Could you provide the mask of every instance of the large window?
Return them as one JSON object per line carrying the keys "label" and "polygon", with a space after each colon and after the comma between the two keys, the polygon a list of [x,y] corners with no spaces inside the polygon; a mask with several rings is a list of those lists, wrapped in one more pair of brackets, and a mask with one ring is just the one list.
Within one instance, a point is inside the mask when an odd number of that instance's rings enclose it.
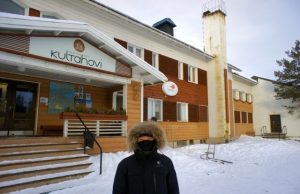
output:
{"label": "large window", "polygon": [[177,106],[177,121],[188,121],[188,104],[186,103],[179,103],[178,101]]}
{"label": "large window", "polygon": [[183,80],[183,63],[182,62],[178,62],[178,79]]}
{"label": "large window", "polygon": [[198,83],[197,79],[198,77],[197,68],[196,68],[192,66],[188,66],[188,80],[189,82]]}
{"label": "large window", "polygon": [[162,121],[163,120],[162,115],[163,109],[162,104],[162,100],[157,99],[153,99],[149,98],[148,101],[148,120],[149,120],[153,117],[157,117],[155,118],[159,121]]}
{"label": "large window", "polygon": [[132,53],[141,58],[144,59],[144,53],[142,48],[137,47],[133,45],[128,44],[130,45],[128,45],[128,50]]}

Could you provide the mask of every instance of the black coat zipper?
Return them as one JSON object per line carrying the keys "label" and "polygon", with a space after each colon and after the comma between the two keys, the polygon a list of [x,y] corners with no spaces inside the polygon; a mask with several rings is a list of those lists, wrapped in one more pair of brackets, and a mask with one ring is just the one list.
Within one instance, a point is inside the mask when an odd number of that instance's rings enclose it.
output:
{"label": "black coat zipper", "polygon": [[154,183],[154,190],[156,194],[157,188],[156,177],[156,173],[154,171],[154,177],[153,175]]}

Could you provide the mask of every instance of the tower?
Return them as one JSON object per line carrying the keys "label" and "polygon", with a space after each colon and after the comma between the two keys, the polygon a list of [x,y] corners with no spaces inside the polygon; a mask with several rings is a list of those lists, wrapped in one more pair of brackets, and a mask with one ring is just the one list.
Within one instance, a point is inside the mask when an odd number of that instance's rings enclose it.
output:
{"label": "tower", "polygon": [[227,60],[226,43],[225,16],[226,18],[225,3],[221,0],[211,0],[204,4],[203,9],[203,22],[204,44],[204,51],[214,56],[214,60],[212,60],[209,66],[208,82],[209,84],[208,90],[209,120],[209,137],[212,138],[228,137],[229,133],[229,118],[228,110],[227,69]]}

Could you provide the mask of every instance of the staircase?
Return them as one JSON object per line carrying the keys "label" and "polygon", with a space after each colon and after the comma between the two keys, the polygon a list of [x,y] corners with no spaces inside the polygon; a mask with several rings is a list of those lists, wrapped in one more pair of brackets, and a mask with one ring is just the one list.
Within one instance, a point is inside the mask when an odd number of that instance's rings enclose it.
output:
{"label": "staircase", "polygon": [[19,138],[0,138],[0,193],[6,193],[29,188],[34,188],[55,183],[59,183],[65,181],[73,179],[78,179],[87,175],[93,171],[90,166],[92,164],[89,160],[89,156],[83,153],[82,144],[63,137],[43,137]]}

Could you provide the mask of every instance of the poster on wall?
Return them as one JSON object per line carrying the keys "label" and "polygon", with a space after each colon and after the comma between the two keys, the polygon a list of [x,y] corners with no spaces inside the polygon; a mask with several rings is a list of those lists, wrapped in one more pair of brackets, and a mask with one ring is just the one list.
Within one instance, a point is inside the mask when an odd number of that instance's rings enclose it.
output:
{"label": "poster on wall", "polygon": [[85,100],[86,108],[92,108],[92,104],[91,95],[90,93],[86,93],[85,96]]}
{"label": "poster on wall", "polygon": [[51,114],[58,114],[64,111],[67,107],[72,108],[74,108],[74,91],[75,93],[74,85],[70,84],[60,83],[54,82],[50,82],[49,89],[49,98],[48,113]]}

